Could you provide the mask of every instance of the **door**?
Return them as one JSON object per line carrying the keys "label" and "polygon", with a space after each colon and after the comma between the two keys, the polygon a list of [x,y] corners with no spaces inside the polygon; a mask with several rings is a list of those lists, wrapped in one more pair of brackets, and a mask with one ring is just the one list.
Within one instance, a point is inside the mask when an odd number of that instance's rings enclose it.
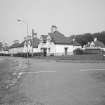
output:
{"label": "door", "polygon": [[47,48],[43,48],[43,55],[46,56],[47,54]]}
{"label": "door", "polygon": [[68,48],[64,48],[65,52],[65,54],[66,56],[68,52]]}

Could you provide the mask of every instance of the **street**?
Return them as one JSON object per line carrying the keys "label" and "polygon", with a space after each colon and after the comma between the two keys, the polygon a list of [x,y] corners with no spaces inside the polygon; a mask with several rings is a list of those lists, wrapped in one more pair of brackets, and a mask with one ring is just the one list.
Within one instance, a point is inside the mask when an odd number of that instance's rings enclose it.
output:
{"label": "street", "polygon": [[67,63],[63,62],[59,62],[48,60],[50,61],[42,60],[37,60],[34,59],[30,60],[31,65],[29,71],[23,81],[23,90],[27,95],[27,96],[31,98],[31,100],[35,102],[40,103],[39,105],[82,105],[105,105],[105,80],[104,82],[105,78],[102,74],[105,74],[105,71],[102,69],[105,69],[105,67],[104,63],[75,63],[69,62]]}
{"label": "street", "polygon": [[[30,105],[37,105],[105,105],[105,70],[104,72],[105,67],[104,63],[72,63],[72,61],[68,62],[57,62],[53,60],[29,59],[29,63],[31,63],[22,69],[21,68],[27,62],[26,59],[18,58],[9,58],[7,59],[21,64],[19,71],[20,74],[26,74],[22,76],[22,79],[19,92],[25,95],[24,97],[26,97],[25,100],[27,100],[28,98]],[[22,99],[22,98],[21,94],[17,94],[18,98],[18,100],[16,97],[16,101]],[[11,70],[13,67],[14,66],[11,66]],[[1,60],[0,62],[1,64]]]}

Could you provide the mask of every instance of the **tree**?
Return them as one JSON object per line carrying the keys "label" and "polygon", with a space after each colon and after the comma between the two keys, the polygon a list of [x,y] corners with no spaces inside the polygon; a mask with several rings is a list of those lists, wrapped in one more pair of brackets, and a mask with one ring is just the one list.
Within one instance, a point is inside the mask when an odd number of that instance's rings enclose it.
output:
{"label": "tree", "polygon": [[83,46],[89,42],[93,41],[95,37],[96,39],[97,37],[97,39],[105,44],[105,31],[103,31],[101,32],[96,33],[90,34],[92,33],[87,33],[79,35],[73,35],[70,37],[71,39],[75,38],[78,43],[82,46]]}
{"label": "tree", "polygon": [[2,42],[0,42],[0,52],[2,50],[3,46]]}
{"label": "tree", "polygon": [[105,44],[105,31],[99,33],[95,33],[92,35],[94,39],[96,36],[97,39]]}

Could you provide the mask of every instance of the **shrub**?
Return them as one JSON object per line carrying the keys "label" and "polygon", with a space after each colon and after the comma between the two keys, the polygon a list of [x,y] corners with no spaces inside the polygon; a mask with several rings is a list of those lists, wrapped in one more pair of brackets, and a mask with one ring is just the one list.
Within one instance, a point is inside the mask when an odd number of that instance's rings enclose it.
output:
{"label": "shrub", "polygon": [[78,48],[74,50],[73,53],[75,55],[79,55],[83,54],[83,50],[79,48]]}

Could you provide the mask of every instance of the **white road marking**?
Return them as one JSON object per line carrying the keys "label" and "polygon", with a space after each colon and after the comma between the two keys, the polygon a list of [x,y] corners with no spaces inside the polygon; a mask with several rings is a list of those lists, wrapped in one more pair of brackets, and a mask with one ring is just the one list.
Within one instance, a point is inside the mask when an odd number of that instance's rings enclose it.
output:
{"label": "white road marking", "polygon": [[97,69],[80,69],[80,71],[92,71],[95,70],[93,71],[105,70],[105,69],[99,69],[101,68]]}
{"label": "white road marking", "polygon": [[33,73],[31,74],[36,73],[34,74],[42,73],[46,73],[57,72],[55,71],[38,71],[36,72],[21,72],[18,74],[22,75],[24,73],[28,73],[30,74]]}

